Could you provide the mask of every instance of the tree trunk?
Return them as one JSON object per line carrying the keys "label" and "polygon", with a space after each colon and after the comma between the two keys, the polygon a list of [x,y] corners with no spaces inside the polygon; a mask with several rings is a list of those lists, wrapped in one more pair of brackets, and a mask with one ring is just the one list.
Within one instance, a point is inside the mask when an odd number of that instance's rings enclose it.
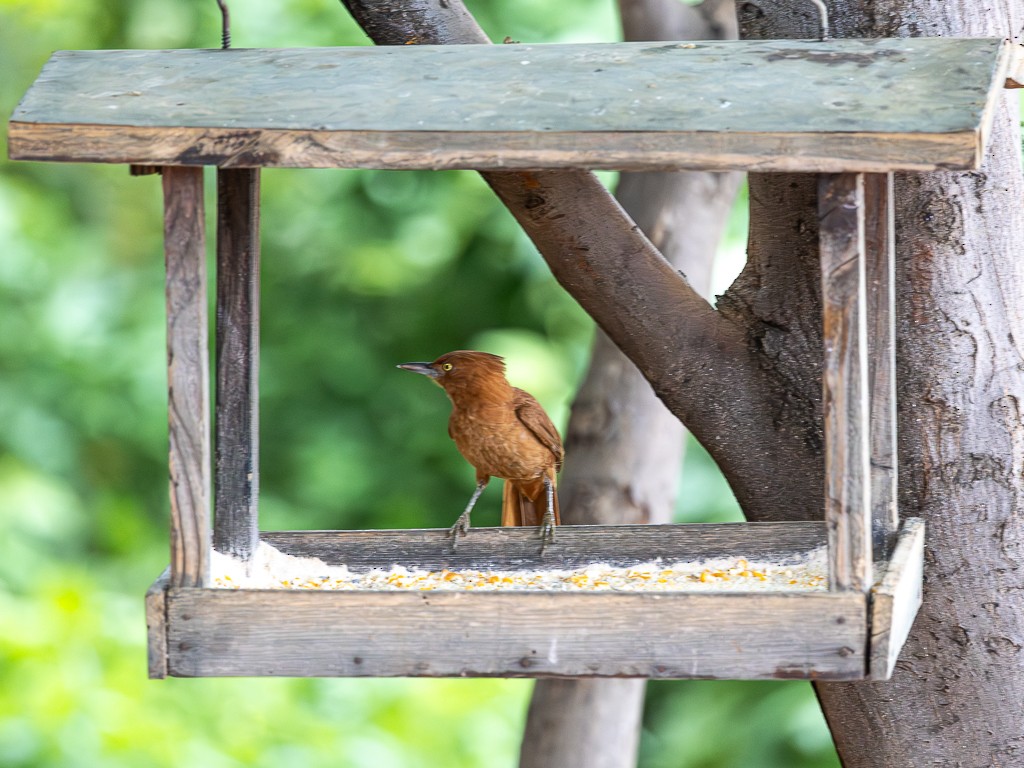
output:
{"label": "tree trunk", "polygon": [[[980,172],[899,174],[896,184],[900,513],[928,521],[924,604],[890,683],[820,683],[816,688],[846,768],[946,766],[1024,766],[1024,432],[1022,409],[1024,396],[1024,261],[1019,257],[1024,236],[1024,194],[1019,157],[1016,96],[1005,98],[995,118],[989,151]],[[811,201],[815,187],[807,176],[752,176],[750,264],[728,295],[728,312],[752,329],[752,336],[774,359],[792,394],[795,418],[807,422],[819,401],[820,329],[811,325],[818,316],[816,229]],[[1010,0],[977,3],[972,0],[847,0],[831,3],[833,34],[838,37],[961,36],[1013,37],[1024,27],[1024,7]],[[746,37],[811,37],[817,16],[811,4],[749,0],[739,4],[741,27]]]}
{"label": "tree trunk", "polygon": [[[565,524],[670,523],[676,499],[686,431],[678,419],[661,403],[642,374],[602,331],[597,331],[588,372],[574,401],[567,432],[566,463],[558,486]],[[642,680],[549,680],[537,680],[529,708],[520,755],[520,768],[626,768],[636,764],[646,682]],[[667,259],[686,275],[692,288],[708,299],[712,264],[742,173],[645,173],[622,174],[616,193],[618,201]],[[706,0],[698,6],[686,6],[676,0],[619,0],[625,39],[634,41],[736,38],[737,32],[733,0]]]}
{"label": "tree trunk", "polygon": [[[819,685],[819,692],[846,766],[1007,766],[1023,764],[1024,742],[1020,727],[1024,697],[1024,521],[1024,427],[1021,422],[1024,321],[1024,267],[1013,246],[1024,241],[1024,213],[1016,110],[1007,99],[995,117],[989,154],[980,173],[901,174],[897,187],[898,372],[900,444],[901,514],[925,517],[929,523],[924,606],[891,683]],[[486,173],[485,178],[531,237],[559,281],[640,369],[672,412],[689,426],[720,465],[750,519],[820,518],[823,510],[823,464],[821,454],[821,343],[815,186],[810,176],[761,176],[751,181],[752,230],[746,270],[715,311],[691,288],[588,173],[555,171],[531,173]],[[961,35],[1016,36],[1024,20],[1020,5],[1007,0],[979,4],[964,0],[834,0],[831,11],[836,36]],[[378,42],[485,42],[458,0],[344,0]],[[739,9],[745,32],[752,37],[815,37],[819,26],[813,4],[779,0],[742,0]]]}

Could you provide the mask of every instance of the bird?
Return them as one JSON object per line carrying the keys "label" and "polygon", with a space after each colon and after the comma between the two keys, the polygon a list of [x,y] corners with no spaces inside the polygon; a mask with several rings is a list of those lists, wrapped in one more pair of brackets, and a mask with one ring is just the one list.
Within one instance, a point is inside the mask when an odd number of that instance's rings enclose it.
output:
{"label": "bird", "polygon": [[555,540],[555,526],[560,523],[557,494],[556,474],[561,468],[565,451],[558,430],[537,400],[524,390],[512,386],[506,378],[504,358],[493,354],[470,350],[458,350],[442,355],[432,362],[401,363],[396,367],[427,376],[444,389],[453,406],[447,430],[460,453],[476,470],[476,487],[465,509],[450,530],[453,544],[470,529],[470,513],[492,476],[504,479],[501,525],[506,526],[540,526],[542,549]]}

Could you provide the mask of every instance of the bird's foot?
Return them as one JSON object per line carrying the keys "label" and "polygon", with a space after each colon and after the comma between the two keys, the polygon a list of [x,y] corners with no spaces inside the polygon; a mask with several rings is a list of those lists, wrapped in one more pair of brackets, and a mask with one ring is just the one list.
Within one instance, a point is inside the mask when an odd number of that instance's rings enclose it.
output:
{"label": "bird's foot", "polygon": [[544,514],[540,528],[541,544],[541,554],[543,554],[547,546],[554,543],[556,537],[555,532],[555,527],[554,514],[549,511]]}
{"label": "bird's foot", "polygon": [[453,526],[449,529],[449,534],[452,540],[453,550],[457,545],[459,535],[466,536],[470,528],[470,517],[468,512],[464,512],[457,520]]}

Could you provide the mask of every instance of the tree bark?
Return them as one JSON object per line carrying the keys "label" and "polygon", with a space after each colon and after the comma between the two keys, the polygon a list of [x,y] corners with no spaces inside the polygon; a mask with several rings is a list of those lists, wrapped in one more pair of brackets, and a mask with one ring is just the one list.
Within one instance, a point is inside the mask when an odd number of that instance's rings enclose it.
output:
{"label": "tree bark", "polygon": [[[891,681],[882,683],[820,684],[816,688],[846,768],[945,766],[1024,766],[1024,430],[1021,411],[1024,400],[1024,262],[1018,257],[1024,237],[1024,190],[1019,159],[1020,138],[1015,96],[1004,100],[995,119],[988,153],[980,172],[900,174],[896,182],[900,514],[928,521],[924,603]],[[746,325],[763,349],[775,351],[779,375],[789,383],[795,419],[810,424],[820,396],[817,376],[820,330],[812,325],[821,299],[815,290],[816,228],[810,204],[814,183],[804,176],[751,176],[751,231],[749,265],[724,302],[732,316]],[[969,0],[847,0],[831,4],[833,34],[838,37],[890,37],[928,35],[1014,37],[1024,27],[1024,7],[1010,0],[979,4]],[[817,19],[812,6],[772,0],[749,0],[739,4],[741,27],[746,37],[812,37]]]}
{"label": "tree bark", "polygon": [[[566,464],[559,482],[565,524],[669,523],[675,506],[686,431],[680,422],[658,399],[642,374],[600,329],[594,340],[589,368],[574,401],[567,432]],[[528,713],[520,755],[520,768],[627,768],[636,764],[646,680],[537,680]],[[674,267],[686,275],[692,288],[709,299],[711,267],[742,173],[645,173],[622,174],[615,194],[623,208]],[[706,0],[698,6],[686,6],[676,0],[619,0],[624,38],[632,41],[736,38],[734,0]]]}
{"label": "tree bark", "polygon": [[[1007,766],[1023,764],[1024,740],[1020,727],[1024,697],[1024,524],[1024,427],[1021,423],[1024,262],[1015,257],[1015,245],[1024,242],[1024,211],[1016,108],[1006,99],[995,118],[989,154],[980,172],[901,175],[897,182],[899,461],[901,514],[925,517],[929,524],[924,605],[891,683],[823,684],[817,687],[846,766]],[[672,268],[588,173],[486,173],[487,180],[528,232],[557,278],[641,370],[673,413],[686,423],[718,462],[750,519],[820,518],[822,511],[820,297],[814,179],[806,176],[761,176],[751,180],[752,228],[747,268],[715,312]],[[1017,36],[1024,22],[1024,10],[1012,0],[979,4],[966,0],[835,0],[830,7],[835,36],[964,35]],[[393,2],[345,0],[356,16],[370,12],[394,19],[392,40],[387,17],[373,34],[378,42],[484,42],[458,0]],[[747,37],[815,37],[819,23],[813,4],[778,0],[743,0],[738,8]]]}

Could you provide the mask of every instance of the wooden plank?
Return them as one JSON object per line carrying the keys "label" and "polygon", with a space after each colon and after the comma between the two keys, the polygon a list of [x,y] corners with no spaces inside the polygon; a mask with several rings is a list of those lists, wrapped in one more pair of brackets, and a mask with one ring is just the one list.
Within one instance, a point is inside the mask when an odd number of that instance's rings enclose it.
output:
{"label": "wooden plank", "polygon": [[259,169],[222,169],[217,172],[218,204],[216,317],[216,357],[217,363],[215,464],[214,545],[217,550],[245,560],[250,558],[258,542],[259,434],[258,406],[260,259],[259,232]]}
{"label": "wooden plank", "polygon": [[907,638],[922,601],[922,593],[925,525],[923,519],[909,518],[903,523],[891,561],[887,564],[884,577],[872,591],[871,602],[870,649],[870,680],[886,680],[890,678],[901,650]]}
{"label": "wooden plank", "polygon": [[8,149],[14,159],[300,167],[462,168],[596,167],[636,170],[677,168],[795,170],[973,168],[981,161],[980,134],[995,81],[1002,86],[1009,47],[1002,39],[903,39],[807,41],[778,40],[564,45],[447,46],[213,51],[90,51],[56,53],[13,115]]}
{"label": "wooden plank", "polygon": [[535,677],[624,676],[628,677],[845,680],[863,678],[866,664],[866,595],[855,593],[771,594],[689,594],[627,595],[621,594],[422,592],[416,594],[385,592],[242,591],[201,589],[172,589],[168,597],[170,674],[177,676],[490,676]]}
{"label": "wooden plank", "polygon": [[202,168],[167,167],[163,169],[164,221],[166,272],[169,431],[170,444],[169,463],[171,510],[171,583],[175,586],[200,586],[208,579],[210,474],[208,323]]}
{"label": "wooden plank", "polygon": [[605,133],[544,135],[541,139],[529,134],[497,133],[482,134],[341,132],[331,133],[265,129],[233,132],[201,128],[139,128],[117,133],[101,126],[30,126],[11,123],[12,159],[113,163],[145,163],[234,167],[416,169],[537,170],[567,168],[632,171],[670,171],[677,170],[815,172],[976,169],[979,139],[974,133],[904,135],[855,133],[837,134],[780,134],[766,135]]}
{"label": "wooden plank", "polygon": [[659,559],[665,562],[726,557],[744,557],[749,560],[764,559],[782,564],[826,544],[825,524],[819,521],[773,523],[597,526],[560,526],[558,538],[541,552],[536,528],[473,528],[454,550],[447,529],[403,530],[261,532],[261,539],[290,555],[319,558],[329,565],[345,564],[351,569],[389,568],[394,564],[432,570],[463,568],[524,569],[555,566],[573,568],[599,561],[624,568]]}
{"label": "wooden plank", "polygon": [[147,650],[148,676],[152,679],[164,679],[168,674],[166,595],[170,580],[170,572],[168,567],[147,591],[145,598],[145,612],[147,631]]}
{"label": "wooden plank", "polygon": [[864,181],[867,302],[871,472],[871,509],[873,558],[876,562],[890,558],[899,523],[897,503],[895,312],[895,254],[893,178],[891,174],[867,174]]}
{"label": "wooden plank", "polygon": [[864,179],[862,174],[822,175],[819,187],[819,207],[824,331],[823,408],[825,439],[826,508],[825,513],[830,548],[830,588],[838,590],[867,591],[872,583],[871,508],[866,308]]}

